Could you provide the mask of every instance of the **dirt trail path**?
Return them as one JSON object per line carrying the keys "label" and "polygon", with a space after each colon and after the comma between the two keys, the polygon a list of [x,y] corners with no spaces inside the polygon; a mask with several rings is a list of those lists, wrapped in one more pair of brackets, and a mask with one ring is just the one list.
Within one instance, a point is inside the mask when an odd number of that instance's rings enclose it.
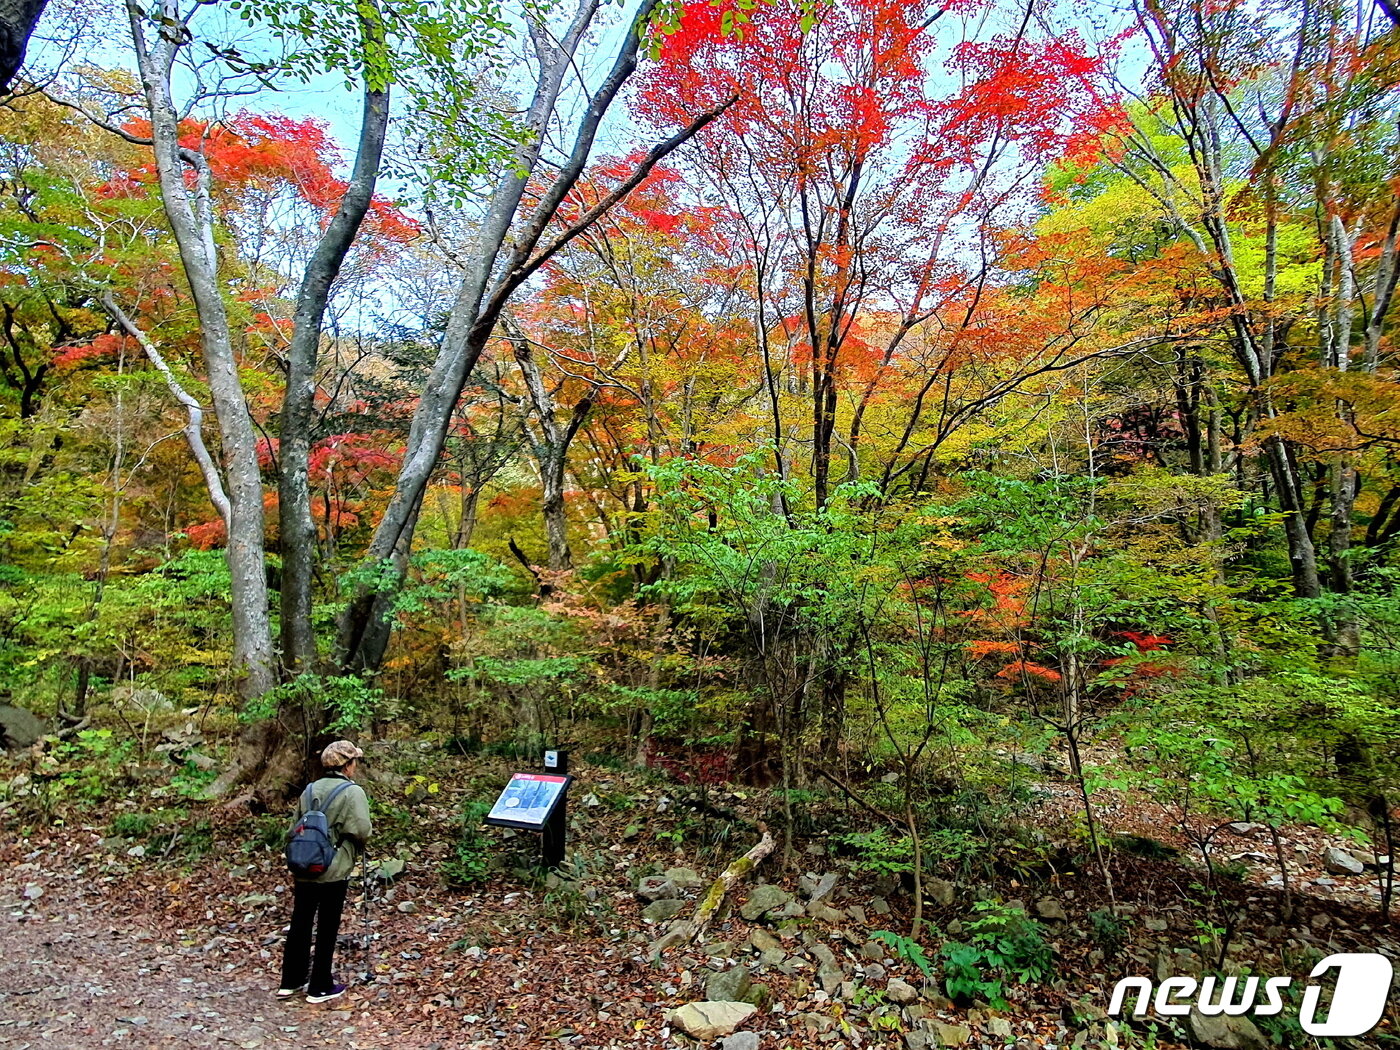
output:
{"label": "dirt trail path", "polygon": [[[223,954],[169,943],[154,922],[116,917],[102,893],[45,875],[41,883],[6,878],[0,885],[0,1046],[24,1050],[47,1047],[75,1050],[113,1046],[160,1050],[168,1048],[291,1048],[323,1045],[384,1046],[385,1042],[356,1042],[355,1008],[362,1002],[357,995],[323,1006],[310,1006],[301,1001],[279,1002],[272,997],[269,977],[230,971]],[[43,894],[30,900],[24,893],[41,886]]]}
{"label": "dirt trail path", "polygon": [[[543,934],[528,917],[525,892],[493,892],[449,899],[428,886],[397,885],[399,906],[380,900],[368,923],[374,935],[370,980],[362,947],[341,945],[335,972],[353,985],[344,997],[323,1005],[275,1000],[282,931],[289,915],[285,876],[267,864],[232,865],[210,860],[185,868],[138,859],[128,864],[102,855],[91,829],[66,839],[59,833],[18,842],[0,837],[0,1048],[21,1050],[129,1047],[138,1050],[273,1050],[325,1046],[357,1050],[509,1050],[546,1045],[581,1050],[620,1045],[646,1050],[662,1045],[661,1008],[645,990],[656,978],[637,979],[629,947]],[[355,887],[341,932],[360,942],[364,931]],[[502,942],[488,949],[467,945],[463,938],[483,921]],[[401,908],[410,891],[417,903]],[[642,1017],[648,1032],[632,1027]]]}

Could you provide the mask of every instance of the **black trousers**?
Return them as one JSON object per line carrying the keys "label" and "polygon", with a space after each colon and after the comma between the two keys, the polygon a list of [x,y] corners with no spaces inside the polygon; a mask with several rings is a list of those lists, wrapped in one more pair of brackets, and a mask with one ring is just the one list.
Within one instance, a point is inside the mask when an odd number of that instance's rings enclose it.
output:
{"label": "black trousers", "polygon": [[[349,884],[348,880],[326,883],[297,881],[294,886],[294,908],[285,944],[280,987],[293,990],[306,983],[308,995],[326,994],[333,989],[332,962]],[[315,928],[315,954],[312,960],[313,924]]]}

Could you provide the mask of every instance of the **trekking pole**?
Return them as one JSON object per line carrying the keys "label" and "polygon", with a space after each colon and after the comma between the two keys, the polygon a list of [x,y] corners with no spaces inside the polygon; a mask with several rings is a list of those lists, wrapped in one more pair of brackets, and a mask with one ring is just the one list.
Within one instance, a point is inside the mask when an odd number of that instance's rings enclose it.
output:
{"label": "trekking pole", "polygon": [[363,983],[370,983],[373,979],[373,959],[371,938],[372,938],[370,918],[371,898],[374,880],[369,863],[367,851],[362,858],[362,894],[361,909],[363,944]]}

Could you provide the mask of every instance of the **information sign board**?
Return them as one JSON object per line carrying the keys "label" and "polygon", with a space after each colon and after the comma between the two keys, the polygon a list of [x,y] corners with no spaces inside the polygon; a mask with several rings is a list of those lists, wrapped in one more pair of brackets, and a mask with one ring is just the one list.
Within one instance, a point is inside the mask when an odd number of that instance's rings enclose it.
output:
{"label": "information sign board", "polygon": [[567,775],[527,773],[514,773],[485,819],[485,824],[537,831],[543,831],[551,814],[562,801],[573,778]]}

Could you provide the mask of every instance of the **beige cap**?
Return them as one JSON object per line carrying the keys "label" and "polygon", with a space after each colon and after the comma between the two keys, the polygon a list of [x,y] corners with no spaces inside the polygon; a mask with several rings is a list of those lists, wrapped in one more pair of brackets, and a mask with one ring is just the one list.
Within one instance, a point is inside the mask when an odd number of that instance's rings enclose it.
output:
{"label": "beige cap", "polygon": [[353,743],[347,740],[338,740],[326,746],[321,755],[321,764],[328,769],[339,769],[353,760],[363,757],[363,751]]}

